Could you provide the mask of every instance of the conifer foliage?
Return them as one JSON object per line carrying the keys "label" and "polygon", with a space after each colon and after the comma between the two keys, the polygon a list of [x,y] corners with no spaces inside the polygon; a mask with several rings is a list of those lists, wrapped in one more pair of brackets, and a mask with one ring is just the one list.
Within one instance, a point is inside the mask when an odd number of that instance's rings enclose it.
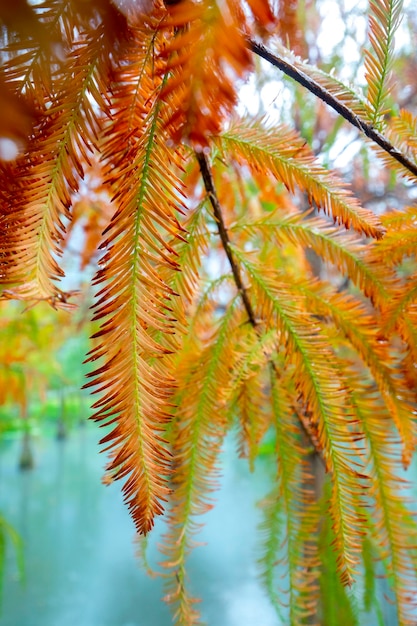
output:
{"label": "conifer foliage", "polygon": [[[296,1],[236,0],[119,1],[51,0],[0,2],[3,34],[0,74],[0,204],[0,297],[72,309],[71,295],[59,288],[67,234],[79,219],[89,226],[82,262],[97,259],[92,345],[86,360],[92,365],[87,386],[94,394],[92,418],[108,429],[101,441],[109,455],[108,480],[121,479],[124,496],[139,534],[151,532],[156,516],[165,515],[168,527],[163,544],[167,594],[177,625],[198,624],[201,619],[188,585],[187,564],[203,514],[210,509],[217,484],[221,448],[228,431],[237,432],[238,450],[253,467],[266,436],[273,440],[274,486],[263,502],[261,576],[277,610],[288,624],[336,624],[331,604],[344,606],[350,623],[360,623],[359,611],[379,613],[382,595],[373,589],[384,575],[401,626],[417,623],[417,528],[404,477],[416,445],[417,326],[416,309],[416,208],[412,205],[380,216],[365,207],[339,175],[325,168],[304,137],[285,120],[277,124],[264,117],[238,118],[238,89],[264,58],[281,78],[283,72],[361,132],[387,169],[417,184],[417,119],[412,111],[393,109],[391,92],[395,34],[403,12],[402,0],[370,0],[364,94],[294,55],[304,49]],[[108,208],[99,217],[80,196],[88,182]],[[317,480],[317,466],[325,469],[325,479]],[[358,580],[356,595],[348,590]]]}

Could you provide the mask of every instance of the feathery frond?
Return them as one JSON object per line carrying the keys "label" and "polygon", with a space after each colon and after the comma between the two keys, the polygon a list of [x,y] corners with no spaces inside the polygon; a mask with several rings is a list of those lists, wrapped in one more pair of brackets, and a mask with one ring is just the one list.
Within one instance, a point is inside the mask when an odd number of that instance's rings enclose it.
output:
{"label": "feathery frond", "polygon": [[187,137],[192,144],[200,148],[208,145],[208,135],[219,133],[224,116],[231,112],[237,101],[236,79],[243,77],[251,67],[251,58],[242,33],[245,22],[245,16],[239,4],[233,0],[227,0],[220,5],[214,0],[205,0],[197,4],[188,0],[168,6],[169,15],[163,26],[175,29],[175,37],[172,37],[163,54],[167,59],[167,67],[171,75],[161,94],[162,98],[170,103],[173,112],[167,123],[170,129],[170,135],[175,142]]}
{"label": "feathery frond", "polygon": [[[264,553],[260,560],[262,578],[279,615],[284,611],[284,605],[288,605],[288,615],[282,620],[286,623],[301,624],[304,620],[314,618],[317,610],[317,590],[318,544],[313,540],[318,531],[319,519],[316,495],[308,450],[303,444],[303,436],[298,422],[292,408],[292,403],[285,387],[270,366],[271,402],[274,416],[273,425],[276,436],[277,484],[274,490],[262,504],[265,517],[261,528],[265,537],[264,542]],[[281,583],[274,573],[279,567]],[[285,577],[281,574],[283,567],[288,571]]]}
{"label": "feathery frond", "polygon": [[259,318],[278,327],[287,364],[292,369],[294,384],[306,412],[318,435],[327,468],[334,477],[332,495],[329,506],[334,525],[339,571],[342,580],[346,583],[353,581],[357,561],[358,541],[363,521],[356,516],[356,499],[364,495],[363,476],[354,469],[354,462],[346,442],[347,436],[360,437],[355,420],[349,414],[342,384],[337,375],[336,357],[325,341],[318,324],[301,304],[300,297],[292,288],[258,267],[237,249],[233,248],[235,254],[246,269],[253,283]]}
{"label": "feathery frond", "polygon": [[382,237],[384,230],[377,217],[372,213],[362,208],[352,194],[342,187],[341,180],[321,167],[304,140],[299,137],[296,132],[283,125],[267,128],[260,123],[246,123],[236,125],[221,135],[218,141],[220,147],[230,156],[247,164],[250,169],[270,172],[293,193],[297,187],[306,192],[310,201],[340,224],[344,224],[346,228],[351,227],[357,231],[376,238]]}
{"label": "feathery frond", "polygon": [[405,261],[414,262],[415,258],[416,228],[416,206],[411,206],[403,212],[393,212],[383,217],[389,229],[386,240],[380,242],[369,250],[369,256],[375,262],[381,264],[382,260],[386,264],[395,268],[398,275],[398,286],[389,300],[382,319],[382,332],[386,337],[396,332],[403,341],[404,347],[400,368],[414,398],[417,380],[417,374],[415,365],[417,358],[416,310],[417,292],[416,281],[401,270],[401,266]]}
{"label": "feathery frond", "polygon": [[385,115],[390,86],[390,72],[393,58],[394,36],[400,22],[403,4],[402,0],[369,0],[369,40],[373,50],[365,50],[365,75],[368,85],[368,100],[370,108],[369,118],[372,124],[379,129],[383,126],[383,116]]}
{"label": "feathery frond", "polygon": [[240,329],[236,339],[237,352],[236,359],[230,370],[229,379],[225,382],[222,394],[223,401],[226,406],[236,406],[238,425],[238,435],[239,453],[241,457],[248,458],[250,467],[253,471],[260,444],[272,422],[267,391],[269,385],[266,366],[270,361],[277,348],[277,333],[274,329],[259,336],[251,326],[247,324]]}
{"label": "feathery frond", "polygon": [[[172,508],[168,515],[169,531],[165,538],[163,550],[167,557],[163,565],[170,570],[166,600],[174,605],[177,622],[183,624],[197,624],[200,616],[194,607],[195,600],[189,595],[185,565],[190,551],[196,544],[192,538],[199,526],[195,518],[212,508],[210,494],[215,489],[218,473],[218,458],[228,424],[221,402],[221,387],[234,354],[233,332],[242,321],[242,313],[239,309],[239,296],[235,296],[210,336],[205,333],[200,337],[194,333],[187,338],[183,353],[183,363],[176,364],[180,392],[175,396],[176,406],[172,445],[174,457]],[[190,350],[194,357],[190,360]]]}
{"label": "feathery frond", "polygon": [[[99,26],[95,33],[84,33],[66,60],[66,70],[56,76],[53,85],[54,93],[47,96],[41,104],[45,112],[43,121],[38,127],[30,146],[31,152],[30,160],[19,160],[14,171],[14,180],[8,183],[5,212],[0,244],[6,267],[4,283],[9,287],[8,295],[30,300],[36,298],[48,300],[60,294],[53,281],[64,275],[56,260],[62,253],[61,244],[65,231],[65,224],[70,218],[71,194],[77,190],[84,173],[84,162],[89,162],[89,153],[98,146],[96,139],[100,122],[98,111],[108,110],[103,96],[106,77],[101,74],[103,63],[107,65],[106,52],[103,48],[104,29]],[[14,238],[9,237],[11,229],[18,233]]]}
{"label": "feathery frond", "polygon": [[[147,91],[139,92],[146,84],[142,76],[146,72],[150,81],[154,70],[151,50],[154,43],[151,32],[138,62],[138,46],[132,49],[132,66],[122,66],[118,81],[126,86],[119,99],[117,91],[112,104],[112,121],[107,130],[104,158],[109,159],[107,180],[117,207],[101,245],[106,250],[94,283],[101,285],[95,306],[95,319],[101,320],[101,329],[93,336],[101,341],[91,352],[88,362],[99,360],[103,363],[89,375],[94,379],[86,386],[95,386],[94,393],[101,392],[102,396],[93,406],[96,410],[93,418],[106,425],[116,425],[100,442],[109,444],[112,457],[107,469],[117,478],[127,478],[123,488],[126,500],[139,532],[146,533],[152,528],[155,515],[161,514],[169,491],[166,478],[170,471],[170,455],[162,435],[172,409],[172,396],[175,384],[167,355],[176,350],[175,319],[171,317],[173,290],[161,277],[159,267],[176,273],[178,267],[175,252],[166,239],[166,235],[180,237],[181,229],[175,214],[182,209],[181,186],[175,172],[181,165],[178,155],[168,150],[164,133],[165,112],[158,94],[162,81],[156,77],[153,98],[149,99]],[[143,116],[140,129],[131,126],[131,116],[138,106]],[[169,175],[164,164],[168,161],[171,166]],[[132,130],[141,132],[138,136],[132,135]]]}
{"label": "feathery frond", "polygon": [[375,411],[375,405],[379,402],[371,388],[364,385],[363,392],[355,391],[352,397],[354,409],[360,419],[365,434],[370,457],[372,481],[369,495],[372,502],[372,510],[371,515],[374,521],[373,539],[379,547],[380,558],[388,563],[388,574],[393,586],[396,602],[399,624],[410,625],[415,621],[415,597],[413,592],[416,560],[416,526],[415,514],[401,506],[403,499],[402,491],[406,486],[406,481],[401,476],[401,458],[397,435],[391,427],[389,413],[383,405],[379,403],[379,410]]}
{"label": "feathery frond", "polygon": [[261,233],[263,241],[272,240],[281,246],[288,241],[304,249],[311,248],[322,258],[323,262],[335,265],[342,275],[349,277],[372,302],[378,307],[385,307],[396,282],[395,274],[377,260],[373,261],[367,254],[367,249],[362,238],[354,233],[345,233],[328,221],[319,217],[313,217],[310,211],[304,214],[295,213],[285,214],[280,210],[276,210],[257,220],[243,219],[231,226],[231,231],[237,233],[246,232],[252,239],[255,233]]}
{"label": "feathery frond", "polygon": [[328,626],[360,626],[357,603],[354,594],[350,588],[341,584],[338,574],[338,565],[332,545],[335,539],[334,534],[334,530],[326,513],[326,501],[330,494],[330,484],[327,480],[324,486],[324,496],[321,502],[320,512],[321,526],[319,530],[318,548],[320,553],[320,563],[319,582],[320,596],[323,600],[320,610],[320,623],[324,623]]}
{"label": "feathery frond", "polygon": [[348,340],[349,346],[355,349],[365,365],[370,370],[375,384],[390,411],[391,416],[400,433],[403,452],[403,462],[405,466],[409,466],[413,453],[417,434],[415,422],[412,411],[413,401],[413,396],[407,388],[406,378],[401,376],[398,371],[400,363],[398,359],[391,358],[389,351],[391,346],[386,342],[382,340],[375,325],[375,320],[364,308],[353,299],[343,294],[333,293],[322,285],[311,283],[297,285],[300,291],[307,299],[309,309],[322,315],[331,317],[337,329],[343,333]]}

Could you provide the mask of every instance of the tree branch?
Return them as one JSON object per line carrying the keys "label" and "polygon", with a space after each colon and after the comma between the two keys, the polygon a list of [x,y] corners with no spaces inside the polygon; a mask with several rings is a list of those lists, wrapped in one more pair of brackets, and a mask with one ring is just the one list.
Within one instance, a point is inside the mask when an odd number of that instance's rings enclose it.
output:
{"label": "tree branch", "polygon": [[328,91],[307,75],[279,56],[274,54],[262,45],[249,38],[247,40],[247,47],[253,52],[264,59],[303,86],[312,93],[327,104],[352,125],[357,128],[398,162],[417,178],[417,164],[415,163],[399,150],[383,135],[372,126],[363,120]]}
{"label": "tree branch", "polygon": [[257,322],[246,288],[243,283],[239,267],[235,260],[230,247],[230,241],[223,217],[219,201],[216,192],[212,175],[206,155],[202,152],[196,152],[196,157],[199,163],[200,169],[203,179],[206,191],[209,197],[212,206],[215,219],[217,223],[218,230],[222,244],[230,264],[237,289],[241,295],[250,323],[255,329],[257,326]]}
{"label": "tree branch", "polygon": [[[217,195],[212,175],[207,157],[203,152],[195,152],[199,164],[205,188],[211,204],[222,244],[230,264],[236,286],[241,296],[250,323],[254,329],[259,337],[260,333],[259,327],[246,287],[244,286],[239,266],[235,259],[231,249],[229,236],[224,221],[222,211]],[[301,426],[306,437],[311,443],[316,453],[324,464],[323,452],[318,440],[306,416],[301,415],[299,411],[296,411]],[[273,359],[269,359],[269,363],[274,372],[275,376],[280,377]]]}

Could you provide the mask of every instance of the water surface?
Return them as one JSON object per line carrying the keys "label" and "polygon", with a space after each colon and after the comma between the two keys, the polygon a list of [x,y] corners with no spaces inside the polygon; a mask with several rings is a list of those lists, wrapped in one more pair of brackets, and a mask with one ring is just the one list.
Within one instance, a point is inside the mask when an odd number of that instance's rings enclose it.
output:
{"label": "water surface", "polygon": [[[171,626],[170,609],[160,600],[164,593],[161,578],[151,579],[145,575],[135,554],[133,525],[123,504],[118,483],[105,488],[100,480],[106,458],[97,451],[98,429],[86,427],[73,431],[66,441],[57,441],[53,438],[37,438],[34,442],[36,466],[33,471],[21,472],[17,469],[19,450],[18,442],[8,442],[0,447],[0,511],[21,535],[24,543],[25,565],[25,582],[20,581],[12,549],[8,549],[0,622],[1,626]],[[259,518],[254,504],[267,490],[265,473],[250,475],[244,462],[236,459],[231,440],[226,443],[222,484],[216,508],[206,516],[207,524],[200,538],[209,544],[196,550],[190,560],[190,576],[194,592],[205,599],[200,606],[203,617],[210,626],[277,626],[279,622],[258,581],[255,563],[257,557],[256,528]],[[150,540],[149,559],[155,567],[160,557],[155,547],[163,527],[160,523]]]}

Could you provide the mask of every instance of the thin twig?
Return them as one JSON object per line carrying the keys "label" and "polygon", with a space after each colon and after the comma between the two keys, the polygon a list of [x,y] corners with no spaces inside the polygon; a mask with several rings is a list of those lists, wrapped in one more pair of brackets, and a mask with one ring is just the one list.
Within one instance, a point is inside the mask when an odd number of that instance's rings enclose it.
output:
{"label": "thin twig", "polygon": [[202,152],[195,152],[199,164],[205,187],[211,203],[218,230],[222,244],[230,264],[237,289],[241,295],[251,325],[255,328],[257,327],[257,322],[246,288],[243,283],[239,266],[236,262],[232,253],[230,245],[230,241],[224,221],[220,204],[216,192],[213,179],[208,161],[206,155]]}
{"label": "thin twig", "polygon": [[271,52],[263,45],[249,38],[247,40],[247,47],[253,52],[264,59],[303,86],[320,99],[326,103],[345,119],[362,132],[371,140],[378,145],[394,159],[417,178],[417,165],[390,142],[386,137],[357,115],[348,107],[310,77],[280,56]]}
{"label": "thin twig", "polygon": [[[241,296],[250,323],[254,329],[258,336],[260,336],[260,329],[248,293],[247,288],[244,286],[239,266],[235,259],[231,248],[231,244],[216,191],[209,163],[206,155],[202,152],[195,152],[200,168],[205,188],[211,204],[222,244],[230,264],[236,286]],[[324,464],[323,452],[318,440],[307,418],[303,416],[297,411],[298,418],[306,437],[311,443],[316,453]],[[273,359],[269,359],[269,363],[274,372],[275,376],[280,377]]]}

